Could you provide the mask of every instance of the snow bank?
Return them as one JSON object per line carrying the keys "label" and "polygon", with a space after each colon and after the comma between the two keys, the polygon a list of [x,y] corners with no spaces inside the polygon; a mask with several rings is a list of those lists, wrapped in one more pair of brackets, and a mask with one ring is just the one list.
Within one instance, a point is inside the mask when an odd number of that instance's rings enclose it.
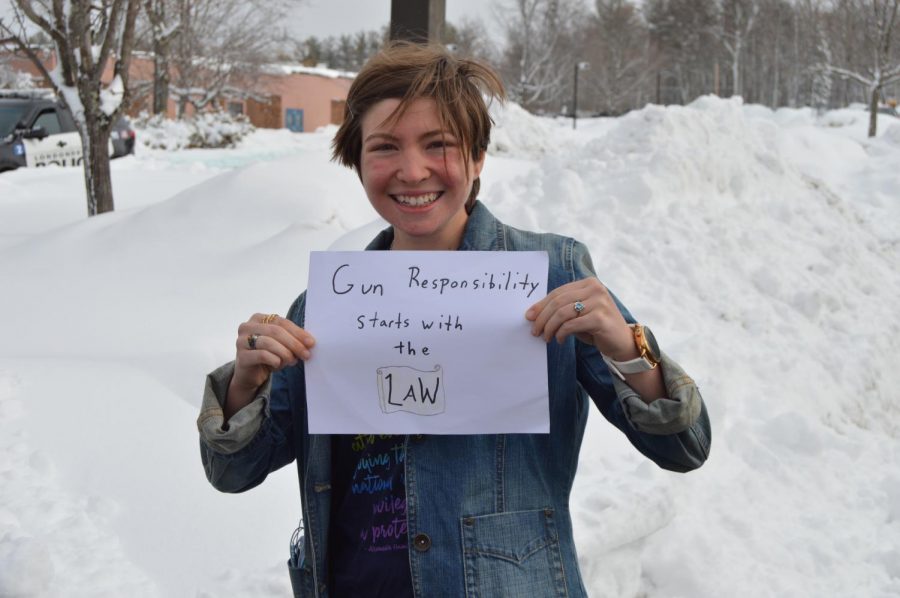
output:
{"label": "snow bank", "polygon": [[[110,527],[110,523],[121,511],[119,506],[96,488],[89,493],[75,492],[65,488],[65,477],[73,471],[60,470],[53,448],[38,442],[28,430],[23,401],[19,396],[28,392],[20,363],[13,368],[4,363],[0,368],[0,472],[3,480],[0,489],[0,596],[156,596],[156,587],[146,574],[123,554],[120,538]],[[61,429],[67,422],[58,420],[52,423],[55,429]],[[60,397],[46,397],[58,401]]]}
{"label": "snow bank", "polygon": [[[535,171],[511,184],[492,188],[491,204],[507,219],[527,227],[569,232],[589,243],[599,275],[643,321],[651,322],[661,343],[699,379],[714,419],[713,459],[704,469],[683,479],[655,474],[642,490],[633,477],[646,468],[637,457],[617,453],[595,466],[592,458],[584,459],[576,493],[578,541],[595,549],[581,552],[590,588],[599,595],[629,595],[640,590],[663,596],[757,595],[762,582],[772,595],[875,595],[897,589],[897,579],[884,572],[885,546],[897,547],[884,524],[892,507],[883,489],[897,475],[880,464],[897,460],[900,416],[897,394],[900,376],[888,357],[900,348],[894,299],[899,291],[896,245],[879,238],[876,220],[865,219],[858,207],[797,167],[783,136],[809,133],[805,128],[783,129],[759,111],[746,111],[739,102],[709,97],[686,107],[650,107],[627,115],[605,135],[569,152],[543,158]],[[608,454],[601,433],[588,435],[586,455]],[[858,141],[842,148],[851,165],[867,158]],[[596,497],[611,493],[628,500],[596,504]],[[616,540],[594,539],[598,526]],[[822,575],[840,564],[844,575]],[[738,571],[747,576],[744,585],[733,581]],[[810,140],[828,152],[818,133]],[[609,567],[607,549],[619,566]],[[606,532],[612,521],[627,523]],[[796,571],[803,583],[783,571]]]}
{"label": "snow bank", "polygon": [[891,143],[895,145],[900,145],[900,122],[891,124],[884,128],[883,138],[887,142]]}
{"label": "snow bank", "polygon": [[504,104],[495,103],[490,106],[490,113],[495,125],[492,130],[488,153],[497,156],[534,159],[555,152],[571,138],[570,132],[551,120],[532,115],[515,103],[508,102]]}
{"label": "snow bank", "polygon": [[[19,338],[12,355],[50,355],[58,357],[153,356],[160,375],[168,383],[186,385],[180,389],[192,396],[198,375],[180,363],[196,363],[197,358],[209,365],[228,357],[237,324],[259,309],[283,313],[306,283],[309,247],[327,247],[335,237],[374,218],[353,172],[330,162],[325,153],[275,160],[224,173],[171,198],[141,210],[115,212],[39,234],[7,249],[0,259],[0,278],[16,282],[29,292],[13,294],[0,301],[7,313],[17,313],[8,333]],[[52,343],[28,330],[37,318],[51,330],[59,330]],[[173,344],[172,333],[183,338]],[[152,185],[152,171],[144,183]],[[211,359],[210,346],[218,349]]]}
{"label": "snow bank", "polygon": [[150,115],[143,113],[136,119],[134,125],[137,130],[137,137],[142,147],[151,149],[172,150],[198,148],[233,148],[255,129],[246,116],[233,116],[228,113],[217,112],[211,113],[205,112],[183,120],[173,120],[160,115]]}

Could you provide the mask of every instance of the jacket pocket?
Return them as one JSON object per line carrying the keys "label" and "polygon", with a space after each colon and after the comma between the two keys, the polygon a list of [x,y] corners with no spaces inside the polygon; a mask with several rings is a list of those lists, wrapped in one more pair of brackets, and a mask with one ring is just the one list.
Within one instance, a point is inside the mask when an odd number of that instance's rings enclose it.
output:
{"label": "jacket pocket", "polygon": [[312,598],[316,596],[314,579],[312,570],[304,565],[298,566],[293,566],[290,560],[287,563],[294,598]]}
{"label": "jacket pocket", "polygon": [[463,545],[467,598],[506,598],[567,597],[567,591],[553,509],[548,508],[535,510],[466,517],[462,517],[460,521]]}

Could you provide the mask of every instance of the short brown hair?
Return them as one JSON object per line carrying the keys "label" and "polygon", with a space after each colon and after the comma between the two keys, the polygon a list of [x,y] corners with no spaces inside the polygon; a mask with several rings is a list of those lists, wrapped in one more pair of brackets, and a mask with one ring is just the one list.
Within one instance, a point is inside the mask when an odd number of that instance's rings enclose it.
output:
{"label": "short brown hair", "polygon": [[[503,101],[506,97],[503,85],[498,75],[489,67],[477,61],[455,57],[442,46],[434,44],[424,45],[407,42],[392,42],[367,62],[352,83],[347,97],[345,117],[332,142],[332,159],[359,172],[362,147],[362,119],[373,105],[385,99],[400,99],[400,103],[388,120],[396,123],[413,101],[425,97],[435,101],[442,128],[450,132],[469,151],[463,152],[463,158],[467,169],[470,159],[479,160],[488,147],[492,123],[485,98]],[[476,177],[467,205],[470,210],[481,185]]]}

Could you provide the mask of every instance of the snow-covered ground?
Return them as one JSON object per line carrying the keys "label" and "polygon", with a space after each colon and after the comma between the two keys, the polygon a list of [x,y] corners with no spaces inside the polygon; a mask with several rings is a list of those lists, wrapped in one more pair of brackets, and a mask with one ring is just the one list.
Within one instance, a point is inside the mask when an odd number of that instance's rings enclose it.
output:
{"label": "snow-covered ground", "polygon": [[[513,107],[497,114],[498,126],[483,177],[482,198],[497,216],[515,226],[571,234],[590,246],[599,276],[699,382],[712,416],[713,444],[709,463],[687,476],[663,472],[645,460],[599,417],[591,417],[572,505],[585,582],[592,596],[703,597],[738,596],[900,596],[900,232],[900,122],[883,117],[879,138],[866,140],[866,114],[859,111],[772,110],[704,97],[688,107],[650,107],[618,119],[581,120],[577,132],[568,123],[536,119]],[[205,372],[232,357],[236,325],[253,312],[283,312],[306,282],[310,249],[360,248],[379,227],[354,174],[327,161],[331,129],[308,135],[259,130],[234,150],[162,152],[139,148],[138,155],[112,163],[117,212],[87,220],[81,170],[16,170],[0,180],[0,596],[288,596],[287,543],[300,514],[294,469],[288,466],[249,494],[224,496],[207,485],[200,465],[195,422]]]}

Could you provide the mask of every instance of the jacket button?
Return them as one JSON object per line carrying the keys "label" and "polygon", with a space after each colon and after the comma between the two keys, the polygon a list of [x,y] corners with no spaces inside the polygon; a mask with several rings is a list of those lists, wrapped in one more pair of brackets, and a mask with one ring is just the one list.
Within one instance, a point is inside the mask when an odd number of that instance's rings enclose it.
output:
{"label": "jacket button", "polygon": [[425,440],[425,436],[420,434],[416,434],[418,435],[413,435],[411,439],[412,439],[413,443],[417,444],[421,444]]}
{"label": "jacket button", "polygon": [[421,533],[415,536],[413,543],[415,549],[420,552],[425,552],[430,549],[432,542],[430,537],[427,534]]}
{"label": "jacket button", "polygon": [[473,526],[476,520],[472,517],[467,517],[463,519],[463,524],[467,526]]}

